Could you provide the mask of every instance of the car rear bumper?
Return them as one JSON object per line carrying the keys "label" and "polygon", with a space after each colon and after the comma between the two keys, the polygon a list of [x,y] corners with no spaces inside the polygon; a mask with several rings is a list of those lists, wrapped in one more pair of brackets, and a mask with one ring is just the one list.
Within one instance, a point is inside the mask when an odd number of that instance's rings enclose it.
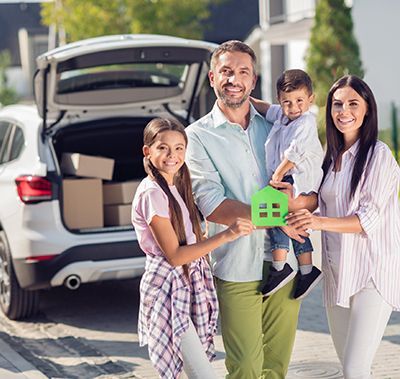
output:
{"label": "car rear bumper", "polygon": [[83,245],[72,247],[57,255],[53,259],[42,261],[28,261],[25,259],[13,259],[13,265],[20,287],[25,289],[32,290],[42,289],[62,285],[66,277],[70,275],[76,275],[81,276],[81,283],[93,281],[139,277],[144,270],[145,255],[140,248],[137,241],[121,241],[123,242],[106,243]]}

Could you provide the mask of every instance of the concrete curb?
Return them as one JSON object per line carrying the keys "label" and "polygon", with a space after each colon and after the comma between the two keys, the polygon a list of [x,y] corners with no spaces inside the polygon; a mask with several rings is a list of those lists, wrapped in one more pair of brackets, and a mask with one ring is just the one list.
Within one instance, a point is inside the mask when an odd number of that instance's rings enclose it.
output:
{"label": "concrete curb", "polygon": [[6,343],[2,340],[0,340],[0,378],[15,379],[49,379],[39,371],[26,360]]}

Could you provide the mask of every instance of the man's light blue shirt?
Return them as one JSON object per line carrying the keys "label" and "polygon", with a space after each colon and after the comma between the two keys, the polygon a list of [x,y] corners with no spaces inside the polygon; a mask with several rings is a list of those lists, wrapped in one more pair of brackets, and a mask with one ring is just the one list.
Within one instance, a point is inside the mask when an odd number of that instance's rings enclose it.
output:
{"label": "man's light blue shirt", "polygon": [[[267,185],[267,180],[264,145],[272,126],[251,105],[249,125],[245,131],[239,124],[229,122],[216,103],[211,112],[191,125],[186,130],[189,140],[186,159],[191,174],[195,201],[203,215],[207,217],[226,199],[237,200],[250,205],[252,194]],[[228,243],[213,251],[211,259],[214,276],[227,281],[242,282],[261,280],[265,248],[269,250],[269,241],[265,230],[256,230],[252,234]],[[209,222],[209,236],[224,230],[226,226]]]}

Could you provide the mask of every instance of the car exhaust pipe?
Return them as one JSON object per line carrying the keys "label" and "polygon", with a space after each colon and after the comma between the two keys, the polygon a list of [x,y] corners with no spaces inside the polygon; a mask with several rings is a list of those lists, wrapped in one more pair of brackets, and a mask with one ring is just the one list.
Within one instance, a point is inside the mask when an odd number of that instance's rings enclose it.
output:
{"label": "car exhaust pipe", "polygon": [[77,275],[70,275],[65,279],[64,284],[66,287],[67,288],[71,290],[76,290],[80,287],[81,283],[81,278]]}

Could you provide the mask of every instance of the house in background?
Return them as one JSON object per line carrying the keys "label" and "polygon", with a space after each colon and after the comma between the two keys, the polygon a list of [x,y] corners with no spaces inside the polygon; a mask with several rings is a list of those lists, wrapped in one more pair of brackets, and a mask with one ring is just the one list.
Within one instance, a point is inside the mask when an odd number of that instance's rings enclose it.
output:
{"label": "house in background", "polygon": [[41,25],[40,10],[40,1],[0,1],[0,35],[2,36],[0,40],[0,51],[7,50],[11,53],[11,66],[7,72],[9,85],[16,89],[18,95],[24,98],[32,98],[32,80],[35,69],[35,60],[37,56],[48,50],[48,28]]}
{"label": "house in background", "polygon": [[[365,80],[370,86],[374,93],[378,104],[380,128],[389,128],[391,124],[391,101],[400,106],[398,63],[400,59],[400,51],[397,47],[397,38],[400,34],[400,24],[397,19],[400,12],[400,2],[393,0],[383,0],[378,2],[373,0],[346,0],[347,5],[352,7],[352,15],[354,26],[354,32],[358,42],[362,61],[365,72]],[[260,64],[262,96],[267,100],[272,100],[276,99],[275,84],[276,80],[282,71],[293,68],[305,69],[306,64],[304,58],[309,42],[315,9],[316,0],[259,0],[260,12],[260,25],[253,29],[245,41],[254,48],[259,58]]]}
{"label": "house in background", "polygon": [[[0,44],[0,50],[9,50],[12,56],[12,65],[7,72],[10,86],[14,87],[22,98],[32,98],[32,80],[36,65],[35,59],[39,55],[48,50],[54,39],[49,33],[49,29],[41,24],[40,9],[40,3],[53,0],[27,0],[23,1],[13,0],[0,0]],[[240,0],[226,0],[219,3],[211,4],[210,9],[211,16],[205,27],[204,39],[213,42],[220,43],[229,39],[237,39],[244,40],[251,29],[258,24],[258,5],[256,1]],[[214,100],[213,93],[210,93],[207,101],[202,102],[201,107],[209,109]],[[257,95],[261,96],[259,90]]]}
{"label": "house in background", "polygon": [[[316,0],[226,0],[210,5],[211,16],[205,27],[204,40],[219,43],[231,39],[243,40],[253,47],[257,55],[259,63],[258,72],[260,77],[253,95],[274,102],[276,98],[275,84],[277,77],[287,68],[305,68],[304,58],[307,48],[314,17]],[[390,0],[346,0],[347,4],[352,7],[354,31],[360,47],[361,57],[366,74],[365,79],[374,92],[379,106],[380,128],[388,128],[391,122],[390,113],[391,101],[400,106],[400,96],[397,88],[400,84],[397,66],[400,59],[400,53],[395,39],[400,33],[400,24],[396,18],[400,13],[400,1]],[[8,72],[9,82],[23,98],[32,97],[32,79],[35,68],[35,57],[49,49],[49,30],[40,23],[40,3],[48,0],[0,1],[0,50],[7,49],[12,53],[12,66]],[[198,105],[200,115],[210,109],[215,99],[213,92],[205,83],[204,95]]]}

